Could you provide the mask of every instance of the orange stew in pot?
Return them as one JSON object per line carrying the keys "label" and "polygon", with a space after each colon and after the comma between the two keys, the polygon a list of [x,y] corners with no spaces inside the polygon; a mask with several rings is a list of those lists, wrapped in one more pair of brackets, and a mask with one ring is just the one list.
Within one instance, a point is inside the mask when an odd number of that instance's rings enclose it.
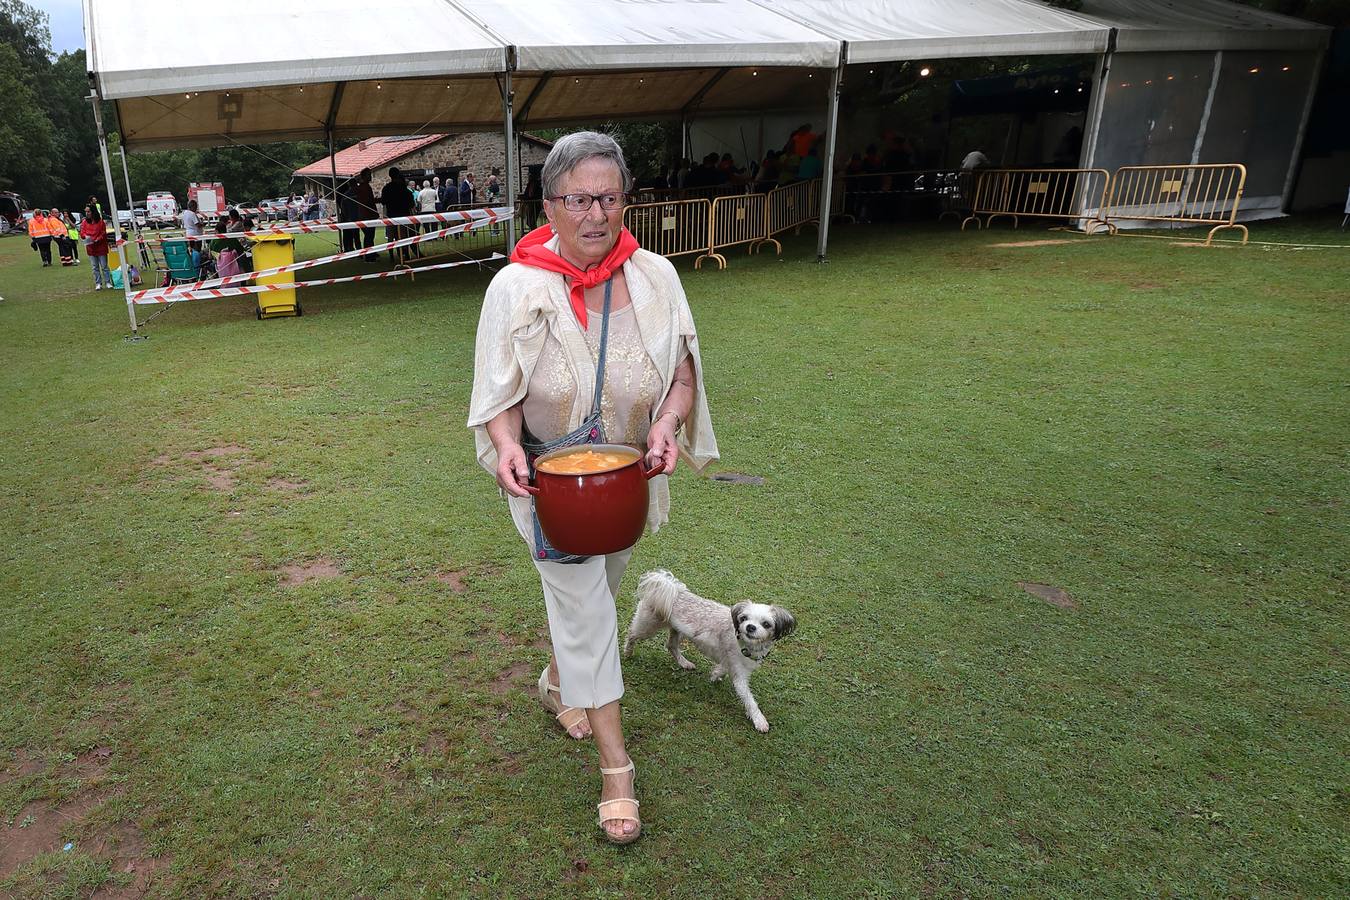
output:
{"label": "orange stew in pot", "polygon": [[614,470],[630,464],[638,459],[640,454],[635,450],[630,452],[598,451],[587,449],[579,449],[570,453],[550,458],[536,464],[537,470],[550,474],[567,475],[577,475],[592,474]]}

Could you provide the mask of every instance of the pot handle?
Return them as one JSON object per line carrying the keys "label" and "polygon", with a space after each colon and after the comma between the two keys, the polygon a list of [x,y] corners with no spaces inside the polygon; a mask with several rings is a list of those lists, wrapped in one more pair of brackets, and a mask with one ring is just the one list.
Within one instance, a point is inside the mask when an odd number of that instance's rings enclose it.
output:
{"label": "pot handle", "polygon": [[536,496],[540,494],[540,489],[538,486],[530,484],[522,484],[517,482],[518,486],[519,486],[530,494]]}
{"label": "pot handle", "polygon": [[657,475],[662,473],[663,467],[664,466],[658,465],[650,469],[646,469],[644,464],[643,473],[644,479],[649,480]]}

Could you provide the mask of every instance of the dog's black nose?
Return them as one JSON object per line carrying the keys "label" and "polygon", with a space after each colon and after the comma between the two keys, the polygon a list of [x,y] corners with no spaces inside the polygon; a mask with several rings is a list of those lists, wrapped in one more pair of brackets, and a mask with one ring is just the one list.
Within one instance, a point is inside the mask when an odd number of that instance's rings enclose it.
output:
{"label": "dog's black nose", "polygon": [[752,635],[757,631],[757,626],[752,623],[746,623],[745,629],[747,634]]}

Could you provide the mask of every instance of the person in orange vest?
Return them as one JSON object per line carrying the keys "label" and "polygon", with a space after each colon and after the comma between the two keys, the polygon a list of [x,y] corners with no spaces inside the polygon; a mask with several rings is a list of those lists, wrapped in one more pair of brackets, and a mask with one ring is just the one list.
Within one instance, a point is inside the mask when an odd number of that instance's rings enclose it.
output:
{"label": "person in orange vest", "polygon": [[52,263],[51,251],[52,233],[48,217],[45,210],[36,210],[28,225],[28,232],[30,236],[30,244],[40,255],[43,267],[49,267]]}

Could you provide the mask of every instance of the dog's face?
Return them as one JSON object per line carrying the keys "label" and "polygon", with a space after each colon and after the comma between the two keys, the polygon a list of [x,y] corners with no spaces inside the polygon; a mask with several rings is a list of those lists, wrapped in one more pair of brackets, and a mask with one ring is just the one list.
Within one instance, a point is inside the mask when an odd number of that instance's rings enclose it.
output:
{"label": "dog's face", "polygon": [[731,613],[738,640],[744,644],[763,645],[786,636],[796,627],[795,619],[787,610],[781,607],[749,602],[742,602],[732,606]]}

